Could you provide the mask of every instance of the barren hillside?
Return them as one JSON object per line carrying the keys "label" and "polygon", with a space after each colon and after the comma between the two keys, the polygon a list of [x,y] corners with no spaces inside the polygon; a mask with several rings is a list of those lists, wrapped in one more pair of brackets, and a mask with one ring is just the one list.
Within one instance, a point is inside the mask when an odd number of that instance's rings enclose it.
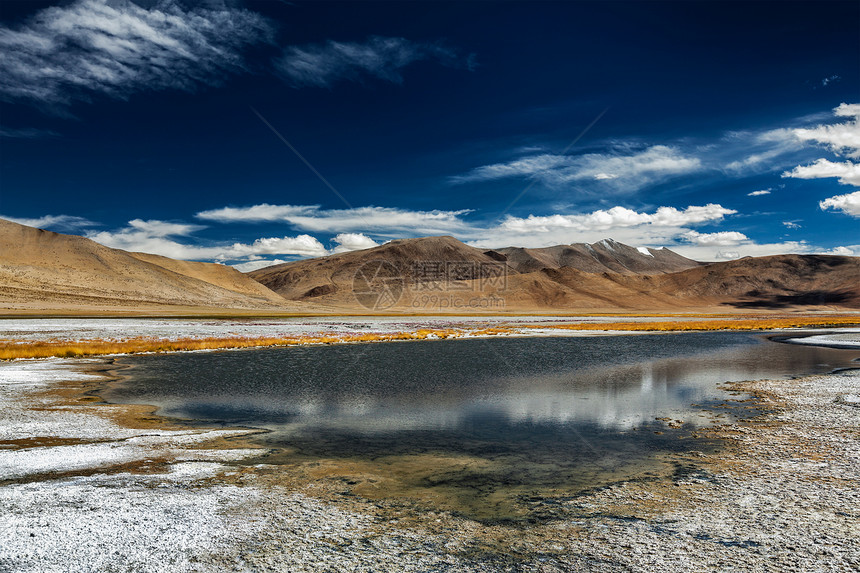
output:
{"label": "barren hillside", "polygon": [[281,297],[232,268],[209,263],[178,261],[159,256],[127,252],[106,247],[80,236],[60,234],[0,220],[0,308],[7,310],[35,308],[90,308],[94,310],[152,305],[253,309],[287,307]]}

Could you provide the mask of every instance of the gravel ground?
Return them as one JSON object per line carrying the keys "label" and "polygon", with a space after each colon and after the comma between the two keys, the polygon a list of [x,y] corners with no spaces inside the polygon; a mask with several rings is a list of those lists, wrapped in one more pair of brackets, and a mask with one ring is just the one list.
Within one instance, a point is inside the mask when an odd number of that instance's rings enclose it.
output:
{"label": "gravel ground", "polygon": [[[623,482],[572,497],[533,500],[544,517],[531,524],[483,524],[447,513],[355,498],[335,489],[286,487],[274,467],[231,464],[255,453],[233,429],[225,435],[209,430],[135,428],[104,414],[105,406],[71,402],[67,394],[50,392],[62,380],[84,385],[92,374],[70,372],[71,364],[87,366],[88,361],[18,361],[0,365],[0,571],[657,571],[860,571],[860,420],[860,373],[852,371],[800,379],[734,383],[727,390],[752,394],[764,413],[754,418],[702,432],[727,442],[720,455],[692,454],[666,456],[665,463],[676,469],[672,478]],[[21,444],[36,437],[43,442]]]}

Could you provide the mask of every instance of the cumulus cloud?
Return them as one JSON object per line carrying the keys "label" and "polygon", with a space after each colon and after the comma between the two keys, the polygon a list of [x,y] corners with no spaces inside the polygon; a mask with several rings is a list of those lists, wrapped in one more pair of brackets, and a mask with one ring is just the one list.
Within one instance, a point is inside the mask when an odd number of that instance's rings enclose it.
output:
{"label": "cumulus cloud", "polygon": [[683,238],[691,243],[702,246],[735,246],[741,243],[749,241],[748,237],[742,233],[735,231],[728,231],[709,233],[702,233],[692,230],[683,234]]}
{"label": "cumulus cloud", "polygon": [[855,217],[860,217],[860,191],[856,191],[852,193],[831,197],[824,200],[819,203],[819,207],[823,210],[831,209],[836,210]]}
{"label": "cumulus cloud", "polygon": [[816,254],[821,254],[843,256],[852,256],[856,253],[853,249],[845,246],[838,246],[829,250],[823,251]]}
{"label": "cumulus cloud", "polygon": [[27,100],[50,105],[64,105],[73,100],[87,100],[96,93],[124,99],[136,91],[171,89],[192,90],[201,85],[218,84],[225,74],[243,69],[242,50],[250,45],[271,40],[274,28],[261,16],[250,11],[224,5],[216,9],[200,6],[185,8],[180,3],[168,0],[157,2],[148,8],[123,0],[115,0],[108,3],[96,0],[79,0],[70,4],[42,9],[20,26],[0,28],[0,97],[7,100]]}
{"label": "cumulus cloud", "polygon": [[406,232],[422,234],[448,234],[465,230],[469,227],[461,217],[471,210],[445,211],[438,210],[428,211],[418,211],[394,208],[371,206],[347,209],[323,209],[318,205],[305,206],[260,204],[248,207],[228,207],[200,212],[196,214],[196,218],[224,223],[241,222],[282,222],[306,231],[319,232],[347,233],[357,231],[372,231],[382,234],[398,232]]}
{"label": "cumulus cloud", "polygon": [[342,233],[335,236],[333,240],[337,245],[332,252],[339,253],[365,249],[371,248],[380,245],[371,238],[361,233]]}
{"label": "cumulus cloud", "polygon": [[621,190],[634,190],[667,177],[694,172],[703,168],[699,158],[687,156],[674,147],[656,145],[634,153],[594,153],[579,155],[562,155],[544,154],[527,156],[513,161],[482,166],[467,173],[449,178],[451,184],[459,184],[515,177],[527,177],[536,179],[550,186],[556,187],[575,182],[599,182],[605,187]]}
{"label": "cumulus cloud", "polygon": [[328,87],[339,81],[358,81],[371,77],[395,83],[403,82],[402,72],[404,68],[418,61],[431,61],[450,66],[472,66],[471,58],[462,61],[454,51],[439,44],[412,42],[403,38],[372,36],[362,43],[329,41],[324,44],[289,47],[275,63],[276,72],[294,87],[312,86],[317,87]]}
{"label": "cumulus cloud", "polygon": [[796,167],[790,171],[784,172],[782,176],[802,179],[837,178],[840,183],[850,185],[860,185],[860,164],[854,163],[850,161],[836,162],[821,158],[810,165]]}
{"label": "cumulus cloud", "polygon": [[807,129],[793,129],[794,136],[803,141],[811,141],[823,144],[830,148],[835,153],[856,159],[860,157],[860,104],[849,104],[843,103],[834,109],[834,115],[841,117],[851,117],[853,121],[828,125],[821,125]]}
{"label": "cumulus cloud", "polygon": [[[812,141],[824,144],[836,155],[843,155],[853,159],[860,159],[860,104],[852,104],[842,103],[832,111],[836,116],[853,118],[853,121],[829,125],[820,125],[813,128],[795,130],[796,137],[807,141]],[[860,164],[850,160],[841,161],[832,161],[822,158],[809,165],[799,165],[789,171],[784,172],[781,176],[804,179],[835,178],[842,184],[856,186],[860,186]],[[819,207],[823,210],[833,209],[855,217],[860,217],[860,190],[855,192],[831,197],[819,202]]]}
{"label": "cumulus cloud", "polygon": [[262,238],[257,239],[251,244],[234,243],[224,250],[220,258],[225,259],[235,259],[252,255],[295,255],[308,257],[323,256],[329,253],[315,237],[305,234],[294,237],[284,237]]}
{"label": "cumulus cloud", "polygon": [[538,216],[530,215],[525,218],[509,216],[499,225],[502,229],[525,233],[530,232],[545,233],[555,229],[567,229],[581,231],[608,231],[621,228],[648,225],[664,227],[677,227],[709,221],[716,221],[736,212],[716,204],[710,204],[703,206],[690,206],[683,210],[679,210],[673,207],[660,207],[653,213],[638,212],[621,206],[617,206],[607,210],[599,210],[585,214]]}
{"label": "cumulus cloud", "polygon": [[62,214],[64,215],[47,215],[36,218],[23,218],[0,215],[0,219],[5,219],[19,224],[42,229],[71,230],[87,227],[97,226],[97,223],[82,217]]}

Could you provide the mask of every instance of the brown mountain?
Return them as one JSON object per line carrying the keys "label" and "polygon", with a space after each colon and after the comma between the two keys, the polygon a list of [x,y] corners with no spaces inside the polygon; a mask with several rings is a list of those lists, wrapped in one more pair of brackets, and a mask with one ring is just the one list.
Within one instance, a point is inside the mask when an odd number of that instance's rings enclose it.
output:
{"label": "brown mountain", "polygon": [[578,244],[534,249],[510,248],[487,250],[470,247],[450,236],[398,240],[370,249],[293,262],[253,271],[249,276],[223,265],[185,261],[109,248],[82,237],[59,234],[0,220],[0,313],[35,311],[185,313],[210,312],[417,312],[530,311],[555,312],[640,310],[644,311],[796,308],[801,307],[860,308],[860,258],[817,255],[784,255],[705,264],[687,259],[667,249],[636,249],[608,239],[590,245]]}
{"label": "brown mountain", "polygon": [[394,241],[371,249],[282,264],[254,271],[249,275],[289,300],[312,301],[352,310],[470,311],[589,310],[597,311],[744,308],[774,308],[804,306],[860,307],[860,258],[816,255],[782,255],[708,264],[693,261],[666,249],[638,249],[608,239],[592,244],[574,244],[537,249],[509,248],[486,250],[470,247],[451,237],[432,237]]}
{"label": "brown mountain", "polygon": [[747,257],[738,260],[716,263],[693,269],[661,276],[637,277],[631,279],[616,277],[617,283],[670,294],[675,298],[682,300],[707,300],[741,308],[778,308],[801,305],[830,305],[860,308],[860,257],[790,254],[761,257]]}
{"label": "brown mountain", "polygon": [[103,246],[87,238],[50,232],[0,219],[0,310],[7,311],[34,309],[89,309],[94,311],[146,307],[179,307],[255,309],[276,309],[290,306],[283,298],[233,268],[218,264],[180,261],[154,255],[128,252]]}
{"label": "brown mountain", "polygon": [[407,280],[424,264],[462,262],[497,266],[500,261],[481,250],[469,246],[450,236],[395,240],[374,248],[317,258],[285,263],[252,271],[248,275],[289,300],[306,300],[324,297],[325,302],[354,304],[353,282],[358,271],[366,264],[378,261],[384,261],[396,269],[397,275]]}
{"label": "brown mountain", "polygon": [[701,266],[701,264],[664,248],[659,249],[637,248],[628,246],[610,239],[605,239],[596,243],[563,245],[533,249],[511,247],[495,250],[505,256],[509,266],[519,272],[530,272],[545,269],[571,268],[590,273],[613,272],[624,274],[659,274],[678,271]]}

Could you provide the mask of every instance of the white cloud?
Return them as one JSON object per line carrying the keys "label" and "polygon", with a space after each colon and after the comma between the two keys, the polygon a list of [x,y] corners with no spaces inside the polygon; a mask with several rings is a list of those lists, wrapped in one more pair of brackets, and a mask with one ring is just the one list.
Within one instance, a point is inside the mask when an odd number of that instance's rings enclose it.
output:
{"label": "white cloud", "polygon": [[791,170],[783,173],[781,177],[788,177],[804,179],[811,179],[837,177],[840,183],[850,185],[860,185],[860,165],[849,161],[839,162],[835,162],[822,158],[815,161],[813,164],[805,166],[798,166]]}
{"label": "white cloud", "polygon": [[149,235],[158,237],[175,236],[187,236],[197,231],[206,228],[203,226],[191,224],[169,222],[158,220],[147,220],[135,219],[128,222],[130,228]]}
{"label": "white cloud", "polygon": [[374,232],[381,234],[397,232],[430,235],[456,233],[466,231],[469,225],[460,217],[471,210],[445,211],[416,211],[394,208],[369,206],[349,209],[321,209],[319,205],[305,206],[260,204],[248,207],[235,208],[230,207],[200,212],[195,216],[200,219],[216,221],[221,223],[240,222],[284,222],[296,228],[314,232],[344,233],[357,231]]}
{"label": "white cloud", "polygon": [[333,241],[339,245],[332,252],[339,253],[365,249],[371,248],[380,245],[377,242],[361,233],[341,233],[334,237]]}
{"label": "white cloud", "polygon": [[[282,57],[275,61],[275,70],[294,87],[312,86],[319,87],[328,87],[341,80],[359,81],[366,77],[372,77],[396,83],[402,83],[402,70],[412,63],[424,60],[437,62],[446,65],[461,65],[460,60],[454,51],[437,44],[411,42],[403,38],[371,36],[365,43],[328,41],[326,44],[287,48]],[[462,65],[471,66],[471,58]]]}
{"label": "white cloud", "polygon": [[795,221],[784,221],[783,220],[782,225],[789,229],[790,229],[794,230],[799,229],[803,227]]}
{"label": "white cloud", "polygon": [[153,220],[148,221],[134,220],[129,222],[129,226],[115,231],[92,232],[87,234],[88,238],[109,247],[135,252],[145,252],[185,260],[209,260],[228,261],[257,258],[261,255],[290,255],[308,257],[322,256],[329,253],[317,239],[307,234],[291,237],[260,238],[249,244],[241,243],[214,245],[199,245],[191,243],[180,242],[170,237],[186,237],[203,227]]}
{"label": "white cloud", "polygon": [[316,238],[306,234],[302,234],[295,237],[286,237],[260,238],[249,244],[235,243],[224,251],[220,258],[231,260],[252,255],[295,255],[309,257],[323,256],[329,254],[325,248]]}
{"label": "white cloud", "polygon": [[843,103],[834,109],[834,114],[841,117],[854,117],[853,121],[828,125],[820,125],[807,129],[797,129],[793,130],[794,135],[802,141],[812,141],[824,144],[835,153],[852,158],[860,158],[860,104],[849,104]]}
{"label": "white cloud", "polygon": [[241,272],[246,273],[259,269],[288,262],[288,261],[281,259],[260,259],[238,264],[233,264],[232,266]]}
{"label": "white cloud", "polygon": [[225,223],[242,222],[262,222],[289,221],[294,217],[311,214],[320,211],[320,205],[304,205],[300,206],[290,205],[271,205],[265,203],[248,207],[237,208],[233,207],[227,207],[199,212],[194,216],[201,219]]}
{"label": "white cloud", "polygon": [[747,195],[752,197],[757,196],[761,196],[771,194],[771,189],[769,188],[770,189],[760,190],[754,191],[747,194]]}
{"label": "white cloud", "polygon": [[860,217],[860,191],[856,191],[852,193],[831,197],[824,200],[819,203],[819,207],[823,210],[831,209],[841,211],[846,214],[856,217]]}
{"label": "white cloud", "polygon": [[708,261],[731,260],[748,256],[755,257],[794,253],[799,254],[807,254],[814,252],[814,248],[805,241],[788,241],[776,243],[757,243],[751,240],[726,249],[715,245],[678,244],[668,246],[674,251],[686,257],[701,261]]}
{"label": "white cloud", "polygon": [[700,246],[734,246],[749,241],[748,237],[742,233],[735,231],[726,231],[710,233],[701,233],[691,230],[682,235],[683,239]]}
{"label": "white cloud", "polygon": [[530,215],[525,218],[509,216],[500,224],[501,229],[523,233],[545,233],[555,230],[596,231],[608,231],[622,228],[649,225],[661,227],[673,227],[720,220],[725,216],[737,212],[715,204],[709,204],[704,206],[690,206],[683,210],[679,210],[673,207],[660,207],[652,214],[634,211],[624,207],[618,206],[605,210],[599,210],[585,214],[538,216]]}
{"label": "white cloud", "polygon": [[741,254],[737,251],[719,251],[716,255],[716,260],[734,260],[740,258]]}
{"label": "white cloud", "polygon": [[[860,158],[860,104],[852,104],[842,103],[832,111],[838,117],[853,117],[854,121],[830,125],[822,125],[809,129],[794,130],[798,138],[825,144],[837,155],[844,155],[856,159]],[[840,163],[820,158],[810,165],[800,165],[783,173],[782,177],[806,179],[829,178],[834,177],[842,184],[856,186],[860,186],[860,164],[847,160]],[[819,207],[823,210],[833,209],[855,217],[860,217],[860,190],[855,192],[831,197],[819,202]]]}
{"label": "white cloud", "polygon": [[544,154],[525,157],[510,162],[487,165],[476,168],[466,174],[450,177],[449,181],[454,184],[493,180],[514,177],[531,177],[551,186],[559,186],[573,182],[596,182],[614,189],[627,191],[637,189],[670,176],[684,174],[700,170],[703,166],[698,158],[685,155],[675,148],[661,145],[655,145],[639,152],[624,154],[606,154],[562,155]]}
{"label": "white cloud", "polygon": [[22,218],[0,215],[0,218],[23,225],[44,229],[52,229],[69,230],[78,229],[83,227],[96,226],[97,224],[85,218],[76,216],[66,215],[47,215],[36,218]]}
{"label": "white cloud", "polygon": [[843,256],[852,256],[856,253],[853,249],[845,246],[838,246],[829,250],[816,253],[817,254],[821,254]]}
{"label": "white cloud", "polygon": [[216,9],[199,6],[185,8],[179,2],[163,1],[148,9],[126,0],[114,0],[108,3],[95,0],[79,0],[70,4],[42,9],[23,24],[13,27],[0,27],[0,98],[29,100],[48,105],[63,105],[74,99],[88,100],[93,92],[123,98],[136,91],[170,89],[192,90],[200,84],[218,84],[227,73],[243,69],[242,50],[249,45],[272,40],[273,28],[261,15],[225,4]]}

